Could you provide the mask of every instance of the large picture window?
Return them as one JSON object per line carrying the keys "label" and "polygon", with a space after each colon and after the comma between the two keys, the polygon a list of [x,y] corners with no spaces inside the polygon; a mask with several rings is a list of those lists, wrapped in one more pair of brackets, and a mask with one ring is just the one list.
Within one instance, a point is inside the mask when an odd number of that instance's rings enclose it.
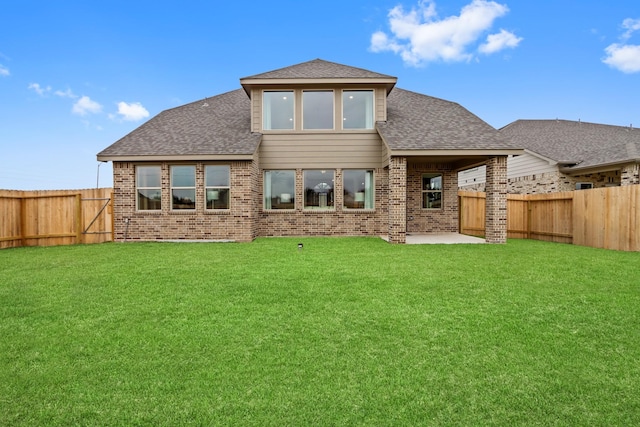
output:
{"label": "large picture window", "polygon": [[304,205],[305,209],[333,209],[334,205],[334,170],[308,170],[304,172]]}
{"label": "large picture window", "polygon": [[373,182],[373,170],[343,170],[343,204],[345,209],[373,209],[374,205],[374,196],[375,194]]}
{"label": "large picture window", "polygon": [[295,171],[291,170],[282,170],[280,171],[265,171],[264,176],[264,209],[295,209]]}
{"label": "large picture window", "polygon": [[265,91],[263,94],[263,130],[289,130],[294,129],[294,91]]}
{"label": "large picture window", "polygon": [[225,165],[205,165],[205,203],[206,209],[229,209],[230,187],[230,173],[229,166]]}
{"label": "large picture window", "polygon": [[161,195],[162,191],[161,186],[161,166],[137,166],[136,168],[137,210],[161,210]]}
{"label": "large picture window", "polygon": [[171,208],[174,210],[195,210],[196,206],[195,172],[195,166],[171,166],[171,190],[172,204]]}
{"label": "large picture window", "polygon": [[343,112],[343,129],[374,129],[374,92],[371,90],[344,90],[342,104]]}
{"label": "large picture window", "polygon": [[434,174],[423,174],[422,179],[422,208],[427,209],[442,209],[442,189],[443,179],[442,174]]}
{"label": "large picture window", "polygon": [[334,95],[333,91],[323,91],[317,90],[315,91],[303,91],[302,105],[303,107],[303,129],[308,130],[330,130],[334,128]]}

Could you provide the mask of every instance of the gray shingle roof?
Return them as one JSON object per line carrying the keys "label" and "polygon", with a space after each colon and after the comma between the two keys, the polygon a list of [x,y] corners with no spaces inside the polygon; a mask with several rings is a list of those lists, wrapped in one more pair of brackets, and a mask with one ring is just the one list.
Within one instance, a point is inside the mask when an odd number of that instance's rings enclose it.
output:
{"label": "gray shingle roof", "polygon": [[319,59],[315,59],[310,61],[247,77],[242,78],[241,80],[250,79],[321,79],[326,78],[365,79],[369,78],[374,79],[386,78],[396,79],[394,77],[378,73],[363,69],[340,64]]}
{"label": "gray shingle roof", "polygon": [[618,126],[561,120],[518,120],[502,128],[499,132],[513,143],[548,158],[563,164],[575,164],[572,168],[579,169],[617,163],[631,162],[640,160],[640,129]]}
{"label": "gray shingle roof", "polygon": [[440,99],[401,89],[395,87],[388,96],[387,109],[388,115],[386,123],[377,123],[377,129],[392,150],[435,150],[516,149],[521,148],[507,142],[494,128],[458,104]]}
{"label": "gray shingle roof", "polygon": [[170,156],[193,155],[249,155],[254,153],[260,141],[261,134],[251,133],[250,114],[250,100],[242,89],[233,91],[164,111],[151,119],[98,154],[99,157],[122,156]]}

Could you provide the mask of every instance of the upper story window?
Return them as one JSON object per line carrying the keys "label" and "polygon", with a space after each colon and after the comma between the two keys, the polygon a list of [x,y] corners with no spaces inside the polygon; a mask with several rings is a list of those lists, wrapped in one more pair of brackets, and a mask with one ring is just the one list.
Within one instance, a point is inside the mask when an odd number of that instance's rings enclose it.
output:
{"label": "upper story window", "polygon": [[303,109],[303,129],[308,130],[332,130],[334,127],[334,93],[330,90],[305,90],[303,93],[302,103]]}
{"label": "upper story window", "polygon": [[344,90],[342,99],[343,121],[342,129],[374,129],[374,94],[373,90]]}
{"label": "upper story window", "polygon": [[265,91],[263,94],[263,130],[290,130],[294,129],[294,91]]}
{"label": "upper story window", "polygon": [[162,191],[161,184],[161,166],[136,166],[136,173],[137,201],[137,210],[161,210],[161,195]]}

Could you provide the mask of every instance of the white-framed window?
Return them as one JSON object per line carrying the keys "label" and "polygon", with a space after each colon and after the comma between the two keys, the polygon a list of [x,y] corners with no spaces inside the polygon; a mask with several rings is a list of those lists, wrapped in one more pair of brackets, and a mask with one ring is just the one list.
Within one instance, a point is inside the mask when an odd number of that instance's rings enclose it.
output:
{"label": "white-framed window", "polygon": [[263,130],[290,130],[294,129],[294,91],[263,91]]}
{"label": "white-framed window", "polygon": [[229,209],[230,193],[230,169],[228,165],[205,165],[205,208],[208,210]]}
{"label": "white-framed window", "polygon": [[196,178],[195,180],[196,169],[194,165],[175,165],[170,167],[171,195],[172,202],[171,207],[172,210],[195,210],[196,206]]}
{"label": "white-framed window", "polygon": [[442,204],[443,178],[442,174],[434,173],[426,173],[422,175],[422,209],[442,209]]}
{"label": "white-framed window", "polygon": [[306,170],[303,172],[304,182],[304,209],[333,209],[335,200],[334,195],[335,182],[334,177],[335,175],[333,170]]}
{"label": "white-framed window", "polygon": [[589,182],[577,182],[576,185],[576,190],[592,189],[593,187],[593,183]]}
{"label": "white-framed window", "polygon": [[374,129],[374,90],[344,90],[342,97],[342,112],[343,118],[342,129]]}
{"label": "white-framed window", "polygon": [[161,180],[161,175],[162,171],[160,166],[136,166],[135,172],[136,174],[136,208],[141,211],[152,210],[161,210],[162,187]]}
{"label": "white-framed window", "polygon": [[302,95],[303,121],[303,129],[308,130],[330,130],[334,129],[334,92],[331,90],[303,90]]}
{"label": "white-framed window", "polygon": [[272,170],[264,172],[264,209],[277,209],[290,210],[295,209],[295,170]]}
{"label": "white-framed window", "polygon": [[375,190],[372,170],[343,170],[343,206],[347,209],[374,209]]}

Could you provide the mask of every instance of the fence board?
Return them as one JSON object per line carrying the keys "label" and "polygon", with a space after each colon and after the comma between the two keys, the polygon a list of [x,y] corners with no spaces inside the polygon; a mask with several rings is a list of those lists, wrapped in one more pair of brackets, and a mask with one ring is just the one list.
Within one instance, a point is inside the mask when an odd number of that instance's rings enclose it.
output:
{"label": "fence board", "polygon": [[2,219],[0,227],[0,248],[24,246],[47,246],[80,243],[98,243],[113,240],[112,229],[113,221],[111,203],[112,188],[101,189],[39,191],[20,191],[0,190],[0,214]]}
{"label": "fence board", "polygon": [[463,191],[459,191],[459,207],[460,211],[459,216],[459,229],[461,233],[470,235],[483,236],[485,227],[485,212],[484,208],[485,202],[485,193]]}
{"label": "fence board", "polygon": [[640,251],[640,213],[638,203],[640,199],[640,185],[604,188],[575,192],[574,207],[576,217],[574,239],[575,244],[608,249],[631,251]]}
{"label": "fence board", "polygon": [[[526,238],[610,249],[630,251],[640,251],[640,185],[615,187],[536,195],[507,195],[507,216],[508,238]],[[484,222],[485,194],[460,191],[460,233],[478,235],[484,235]]]}

